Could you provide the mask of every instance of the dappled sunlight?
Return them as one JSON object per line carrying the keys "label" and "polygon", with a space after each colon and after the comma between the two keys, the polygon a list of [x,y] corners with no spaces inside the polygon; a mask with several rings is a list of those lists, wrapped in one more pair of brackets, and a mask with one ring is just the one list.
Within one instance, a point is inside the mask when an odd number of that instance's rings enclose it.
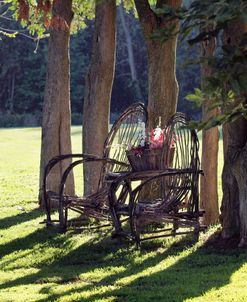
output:
{"label": "dappled sunlight", "polygon": [[[41,215],[39,216],[35,219],[31,219],[27,221],[20,222],[17,224],[9,225],[9,227],[3,227],[0,231],[0,233],[2,237],[0,241],[0,251],[1,249],[2,243],[4,244],[8,244],[12,242],[14,240],[16,240],[21,243],[20,246],[25,246],[26,243],[31,243],[26,240],[27,236],[33,236],[33,233],[35,233],[39,230],[40,230],[45,227],[39,223],[43,220],[44,220],[45,216],[40,213]],[[1,226],[1,222],[0,220],[0,224]]]}
{"label": "dappled sunlight", "polygon": [[[171,297],[176,296],[175,301],[201,301],[207,292],[206,298],[211,293],[228,286],[241,270],[243,274],[247,271],[243,256],[240,252],[239,257],[231,255],[208,253],[203,246],[202,241],[196,244],[185,238],[173,239],[166,245],[160,240],[144,244],[141,251],[132,246],[124,245],[110,239],[102,237],[102,233],[95,234],[83,233],[76,236],[69,232],[64,235],[41,229],[21,239],[25,243],[18,256],[14,248],[18,243],[13,244],[9,243],[8,254],[0,262],[7,275],[13,270],[19,273],[13,278],[3,278],[0,293],[0,298],[13,287],[19,293],[25,289],[29,291],[37,302],[54,300],[65,301],[118,301],[125,301],[130,295],[133,301],[173,301]],[[11,266],[11,258],[15,265]]]}
{"label": "dappled sunlight", "polygon": [[[207,239],[217,231],[217,227],[211,228],[205,233],[200,235],[200,240],[197,244],[189,237],[159,239],[142,243],[140,250],[132,243],[110,239],[111,228],[107,228],[97,231],[92,229],[76,232],[69,230],[66,234],[59,233],[56,228],[46,228],[45,224],[41,223],[45,217],[44,212],[38,209],[37,199],[38,185],[39,129],[35,127],[33,134],[31,129],[8,129],[5,133],[6,139],[12,130],[17,139],[8,142],[2,135],[0,142],[0,147],[3,140],[6,145],[0,155],[1,164],[0,177],[2,182],[0,200],[1,205],[0,218],[0,301],[16,301],[20,302],[33,301],[43,302],[52,301],[79,301],[88,302],[92,301],[122,302],[127,301],[140,302],[157,301],[182,302],[186,301],[201,302],[224,301],[245,302],[246,291],[245,286],[247,272],[246,259],[246,250],[228,253],[203,247],[207,243]],[[80,152],[81,145],[80,130],[74,127],[73,142],[76,152]],[[76,172],[78,192],[80,194],[83,185],[82,170],[79,166]],[[23,141],[31,136],[29,153],[24,150]],[[13,161],[6,161],[7,155],[13,157]],[[9,154],[7,143],[11,146]]]}

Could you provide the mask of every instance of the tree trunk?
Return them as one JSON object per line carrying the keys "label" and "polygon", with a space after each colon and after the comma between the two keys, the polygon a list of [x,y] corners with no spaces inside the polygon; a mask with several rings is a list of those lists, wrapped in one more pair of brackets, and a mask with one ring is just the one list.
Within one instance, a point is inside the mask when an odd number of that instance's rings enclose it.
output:
{"label": "tree trunk", "polygon": [[223,136],[224,158],[224,164],[222,174],[222,186],[223,196],[221,208],[222,236],[224,239],[239,235],[239,198],[238,185],[236,180],[232,172],[232,166],[230,158],[230,152],[232,153],[229,142],[231,135],[231,129],[233,129],[233,124],[227,124],[223,126]]}
{"label": "tree trunk", "polygon": [[119,7],[118,12],[119,10],[120,19],[122,28],[123,28],[125,39],[127,49],[128,61],[131,77],[133,88],[134,86],[135,95],[138,100],[142,100],[143,99],[136,70],[136,65],[134,56],[133,43],[130,31],[125,19],[123,4],[123,2]]}
{"label": "tree trunk", "polygon": [[[145,42],[147,48],[148,60],[148,127],[149,131],[155,128],[159,122],[159,117],[161,117],[161,127],[165,127],[165,126],[172,115],[176,112],[178,95],[178,85],[176,77],[176,58],[177,36],[174,36],[165,42],[152,39],[151,36],[155,31],[165,29],[167,25],[171,25],[171,21],[169,22],[163,17],[159,17],[151,8],[148,0],[135,0],[136,7],[141,25],[143,30]],[[146,187],[141,193],[143,199],[152,199],[160,196],[160,187],[155,181],[153,184]],[[156,8],[162,7],[164,5],[169,5],[175,8],[179,8],[181,6],[182,0],[156,0]],[[179,25],[178,21],[173,21],[177,28]]]}
{"label": "tree trunk", "polygon": [[247,213],[246,184],[247,160],[246,162],[247,154],[247,120],[240,118],[236,121],[228,124],[224,126],[224,133],[223,137],[224,143],[224,166],[222,175],[223,195],[222,205],[221,209],[222,213],[222,238],[229,238],[235,236],[240,236],[241,240],[241,244],[247,243]]}
{"label": "tree trunk", "polygon": [[[42,180],[45,166],[52,157],[58,155],[71,153],[71,134],[70,130],[71,126],[70,97],[70,64],[69,53],[70,25],[73,17],[72,8],[72,0],[58,0],[54,2],[52,10],[54,23],[50,32],[46,81],[43,110],[42,131],[41,159],[40,162],[40,191],[39,200],[42,205],[41,195],[42,185]],[[54,167],[49,176],[47,182],[47,189],[57,192],[62,174],[64,170],[71,161],[67,160]],[[66,193],[70,194],[74,194],[74,183],[73,174],[71,174],[66,184]],[[55,23],[58,19],[63,20],[59,23]]]}
{"label": "tree trunk", "polygon": [[[219,219],[218,191],[218,184],[217,179],[218,175],[217,171],[218,163],[218,150],[219,132],[217,126],[208,130],[203,130],[202,141],[202,158],[201,163],[204,174],[201,178],[200,187],[200,193],[201,207],[205,210],[205,214],[203,218],[205,224],[208,225],[217,223]],[[205,121],[212,117],[217,115],[218,109],[209,109],[212,105],[214,101],[208,99],[203,102],[202,111],[202,119]],[[216,43],[215,38],[211,38],[202,43],[202,56],[207,58],[214,55]],[[206,78],[212,75],[212,71],[208,64],[204,63],[206,64],[202,64],[201,70],[202,78],[202,85],[203,87]]]}
{"label": "tree trunk", "polygon": [[[233,167],[233,173],[237,181],[239,190],[239,218],[240,224],[239,222],[240,230],[240,241],[239,245],[240,247],[245,246],[247,246],[247,184],[247,144],[246,142],[244,147],[239,154],[238,161],[237,159]],[[245,119],[245,131],[247,131],[247,123]]]}
{"label": "tree trunk", "polygon": [[[224,133],[223,137],[224,147],[224,166],[222,175],[223,195],[222,205],[221,209],[222,213],[221,217],[222,223],[222,238],[229,238],[233,236],[240,236],[240,246],[247,245],[247,178],[247,120],[243,118],[239,118],[235,121],[227,124],[223,126]],[[234,22],[225,31],[225,40],[228,44],[233,45],[238,44],[241,39],[243,34],[247,32],[247,25],[239,22]],[[236,99],[234,106],[241,102],[246,103],[246,97],[241,99]],[[224,108],[225,111],[230,110],[229,105]]]}
{"label": "tree trunk", "polygon": [[[176,112],[178,93],[178,85],[176,77],[176,56],[177,36],[174,37],[163,43],[159,40],[155,40],[150,37],[154,31],[164,29],[168,24],[165,18],[158,17],[150,7],[148,0],[135,0],[135,3],[144,34],[148,55],[148,81],[149,89],[148,102],[149,124],[149,129],[154,128],[158,122],[159,116],[161,116],[163,126],[167,123],[168,119]],[[180,8],[182,1],[180,0],[161,0],[157,2],[156,7],[162,7],[163,4],[169,5],[175,8]],[[178,27],[179,25],[178,21],[172,21]]]}
{"label": "tree trunk", "polygon": [[[102,157],[104,141],[108,133],[109,120],[110,104],[115,64],[115,54],[116,32],[115,26],[116,20],[116,0],[96,0],[95,27],[92,54],[90,66],[86,82],[83,117],[83,152],[100,156]],[[101,167],[101,165],[88,163],[84,165],[84,194],[88,194],[95,191],[98,185]]]}

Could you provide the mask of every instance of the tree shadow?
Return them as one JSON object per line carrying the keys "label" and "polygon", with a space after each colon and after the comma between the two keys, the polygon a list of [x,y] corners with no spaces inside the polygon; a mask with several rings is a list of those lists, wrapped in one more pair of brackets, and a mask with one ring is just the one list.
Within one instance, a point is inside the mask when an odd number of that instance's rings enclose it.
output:
{"label": "tree shadow", "polygon": [[[119,241],[113,241],[111,238],[97,239],[102,236],[95,237],[94,236],[86,242],[68,253],[66,251],[71,249],[69,238],[66,242],[66,237],[61,238],[60,234],[49,234],[50,238],[47,238],[46,231],[41,229],[23,238],[14,240],[5,245],[0,246],[0,254],[4,255],[15,252],[17,247],[23,251],[29,249],[37,243],[42,243],[48,245],[63,245],[65,252],[65,255],[61,255],[58,257],[48,265],[42,264],[39,268],[40,268],[39,272],[10,281],[6,282],[0,286],[0,289],[5,289],[13,286],[22,285],[33,283],[49,283],[51,279],[56,281],[55,283],[60,284],[70,282],[74,280],[80,280],[79,275],[92,271],[98,268],[104,269],[118,267],[122,265],[133,266],[133,268],[136,273],[150,266],[156,265],[165,257],[178,253],[183,248],[182,245],[177,247],[173,246],[169,247],[165,253],[154,256],[153,254],[141,263],[141,265],[134,265],[135,262],[133,252],[140,253],[135,246],[124,243],[119,243]],[[133,271],[128,269],[126,271],[101,280],[99,284],[104,285],[105,283],[113,281],[117,278],[121,278],[129,275]],[[155,248],[155,243],[152,247]]]}
{"label": "tree shadow", "polygon": [[16,215],[14,215],[0,219],[0,229],[6,229],[17,224],[18,224],[35,219],[39,217],[44,216],[44,212],[39,209],[34,209],[34,210],[26,212],[19,213]]}
{"label": "tree shadow", "polygon": [[[83,297],[83,301],[88,302],[110,298],[114,301],[167,301],[181,302],[189,298],[197,297],[214,288],[219,288],[228,284],[233,273],[241,267],[246,261],[246,251],[235,251],[222,253],[204,246],[198,248],[192,247],[190,253],[185,253],[191,242],[188,238],[184,238],[171,244],[163,252],[150,252],[160,249],[160,242],[151,242],[144,245],[141,251],[135,251],[135,247],[122,244],[107,238],[101,240],[102,236],[93,236],[83,244],[72,250],[70,249],[70,235],[63,235],[51,233],[44,229],[40,229],[24,238],[8,243],[7,249],[9,253],[13,252],[20,241],[25,241],[21,249],[31,248],[37,242],[45,244],[63,245],[65,255],[60,255],[48,264],[40,264],[39,272],[0,284],[0,290],[15,286],[33,284],[45,284],[39,292],[47,295],[38,302],[54,301],[64,297],[79,293],[92,292],[88,298]],[[105,270],[120,267],[125,267],[122,271],[115,272],[98,280],[83,279],[83,275],[98,268]],[[74,288],[58,293],[53,292],[54,285],[61,285],[68,283],[77,283]],[[168,266],[162,267],[162,262],[169,257],[176,257],[181,254],[177,261]],[[136,252],[144,256],[144,261],[136,262],[135,258]],[[134,280],[126,284],[120,281],[131,276]],[[105,290],[99,290],[93,293],[94,288],[105,288]],[[154,270],[157,265],[161,265],[160,269]],[[82,301],[82,296],[81,298],[72,301]],[[111,286],[117,284],[113,290]],[[66,253],[67,249],[71,251]]]}
{"label": "tree shadow", "polygon": [[[83,297],[84,302],[98,301],[110,299],[117,302],[124,301],[139,301],[152,302],[157,301],[182,302],[187,299],[199,297],[212,289],[218,289],[229,284],[232,274],[240,268],[246,261],[246,251],[235,251],[227,252],[223,254],[213,249],[206,249],[202,247],[191,253],[187,256],[183,257],[172,265],[157,272],[151,273],[154,267],[166,258],[182,252],[183,248],[183,242],[175,243],[176,249],[173,245],[165,253],[148,258],[140,266],[131,261],[125,271],[105,278],[96,283],[86,285],[70,290],[66,291],[61,294],[56,294],[52,293],[52,287],[49,286],[42,290],[44,293],[49,294],[49,299],[54,300],[80,292],[83,293],[91,291],[95,288],[106,288],[106,290],[98,290],[98,293],[92,294],[87,298]],[[143,272],[144,273],[126,285],[122,285],[121,279],[133,276]],[[77,299],[73,299],[73,301],[82,301],[82,296]],[[114,284],[118,284],[117,289],[111,289]],[[39,302],[45,302],[47,299],[40,299]],[[151,274],[144,274],[148,269]]]}

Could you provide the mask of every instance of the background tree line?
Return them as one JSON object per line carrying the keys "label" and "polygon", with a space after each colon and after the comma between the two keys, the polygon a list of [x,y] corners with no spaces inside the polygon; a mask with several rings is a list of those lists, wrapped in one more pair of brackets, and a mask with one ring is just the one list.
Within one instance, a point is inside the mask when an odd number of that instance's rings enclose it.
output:
{"label": "background tree line", "polygon": [[[184,38],[188,40],[188,34],[192,32],[193,38],[189,38],[189,43],[201,46],[201,55],[195,56],[199,53],[193,50],[191,58],[196,58],[202,69],[202,91],[198,88],[190,98],[203,106],[203,121],[195,126],[206,131],[217,125],[223,124],[224,162],[223,180],[222,225],[222,238],[228,239],[237,235],[241,247],[247,243],[246,203],[246,160],[246,123],[246,27],[247,5],[246,1],[241,1],[237,4],[234,0],[204,1],[194,0],[188,8],[183,8],[181,0],[135,0],[134,2],[143,34],[144,47],[136,47],[142,59],[147,62],[147,70],[141,68],[142,74],[138,75],[140,65],[131,42],[132,28],[136,28],[121,10],[116,28],[116,0],[99,1],[95,0],[95,22],[91,57],[85,83],[83,137],[83,151],[90,154],[101,155],[102,140],[108,130],[110,103],[112,92],[112,84],[117,92],[117,99],[112,98],[111,108],[113,112],[120,111],[121,105],[129,103],[121,100],[121,97],[128,87],[132,87],[130,101],[145,95],[145,87],[148,87],[148,107],[149,119],[148,128],[155,127],[158,115],[162,115],[162,126],[164,126],[171,115],[177,110],[181,110],[181,102],[177,109],[178,85],[176,75],[176,60],[184,62],[190,57],[187,52],[184,60],[185,51],[176,51],[177,43],[177,35],[180,27]],[[70,60],[69,55],[71,24],[74,7],[71,0],[57,0],[50,2],[51,22],[49,44],[49,52],[47,68],[44,100],[42,130],[41,175],[47,161],[55,155],[71,153],[70,126]],[[212,198],[204,195],[202,203],[206,202],[207,207],[208,224],[217,222],[218,218],[217,194],[213,193]],[[213,172],[217,182],[217,146],[209,157],[212,170],[206,170],[204,177],[210,181],[203,184],[206,192],[210,191]],[[213,141],[204,131],[203,139],[204,163],[208,166],[205,154],[209,154],[209,147],[217,145],[218,135],[216,130]],[[178,68],[178,77],[180,86],[180,101],[184,88],[181,78],[191,81],[190,73]],[[22,20],[28,20],[28,0],[23,0],[21,7]],[[60,166],[50,181],[51,188],[55,187],[64,167]],[[115,64],[115,54],[116,44],[115,37],[117,27],[120,39],[122,34],[124,43],[118,42],[117,51],[119,64]],[[13,99],[14,92],[15,76],[10,81],[10,99]],[[46,14],[45,3],[38,1],[39,10]],[[117,88],[118,79],[126,77],[127,81],[122,83],[121,90]],[[215,216],[209,216],[213,203],[215,207]],[[140,41],[141,34],[136,34],[134,41]],[[128,61],[123,70],[120,63],[125,60]],[[73,191],[73,178],[68,186]],[[124,55],[119,57],[119,49],[123,49]],[[149,78],[143,83],[142,76]],[[195,78],[199,79],[199,69]],[[220,115],[218,110],[211,111],[218,108],[222,111]],[[89,133],[94,133],[93,141]],[[200,86],[193,82],[192,87]],[[91,171],[87,171],[85,175],[90,175]],[[151,37],[156,33],[156,40]],[[120,68],[115,72],[115,65]],[[91,189],[93,183],[89,181]],[[216,184],[212,190],[216,191]],[[179,76],[181,70],[183,77]],[[183,20],[181,26],[179,20]],[[130,26],[125,25],[128,21]]]}
{"label": "background tree line", "polygon": [[[41,124],[44,95],[45,79],[48,50],[48,39],[40,39],[38,42],[21,35],[11,38],[1,35],[0,46],[0,56],[1,60],[0,67],[0,127],[25,126],[37,126]],[[138,19],[134,16],[132,12],[127,12],[119,5],[117,17],[117,32],[116,67],[112,93],[111,110],[111,122],[126,107],[137,100],[147,103],[148,86],[147,81],[147,55],[142,33]],[[85,85],[85,77],[87,73],[89,64],[92,44],[93,30],[93,20],[86,20],[86,27],[75,34],[71,36],[70,52],[71,54],[71,94],[72,124],[80,125],[82,120],[83,104],[83,100]],[[199,118],[200,114],[200,110],[193,110],[191,103],[185,100],[185,96],[193,91],[194,87],[200,86],[200,71],[198,66],[189,65],[183,68],[184,63],[194,57],[198,52],[198,47],[191,47],[185,42],[178,43],[177,56],[177,76],[179,84],[179,97],[178,110],[185,112],[195,118]],[[16,30],[23,30],[17,21],[11,20],[1,19],[1,27]],[[135,79],[132,72],[130,59],[128,55],[128,43],[132,43],[131,44],[136,70]],[[123,23],[124,22],[129,32],[130,40],[126,39],[126,35]],[[138,90],[136,85],[138,80]]]}

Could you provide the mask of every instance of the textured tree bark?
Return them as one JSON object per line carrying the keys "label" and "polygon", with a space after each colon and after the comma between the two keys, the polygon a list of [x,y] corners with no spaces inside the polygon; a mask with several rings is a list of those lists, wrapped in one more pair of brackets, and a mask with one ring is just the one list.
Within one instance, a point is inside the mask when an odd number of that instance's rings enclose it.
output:
{"label": "textured tree bark", "polygon": [[[235,236],[239,236],[240,240],[239,246],[243,246],[247,245],[247,188],[246,184],[247,178],[247,120],[243,118],[240,118],[235,121],[226,125],[223,127],[224,133],[223,137],[224,147],[224,165],[222,177],[223,195],[222,205],[221,209],[222,213],[221,217],[222,227],[222,238],[229,238]],[[237,44],[241,39],[243,34],[247,32],[247,25],[239,22],[234,22],[225,31],[225,40],[228,44],[233,45]],[[246,103],[246,96],[242,96],[244,98],[235,100],[235,105],[241,102]],[[231,109],[228,105],[224,111]]]}
{"label": "textured tree bark", "polygon": [[247,165],[247,121],[241,117],[236,121],[228,124],[224,126],[224,161],[225,159],[222,177],[223,193],[223,197],[221,210],[222,226],[223,227],[222,234],[222,238],[229,238],[235,236],[240,236],[240,244],[243,245],[247,243],[247,201],[246,197]]}
{"label": "textured tree bark", "polygon": [[[178,85],[176,77],[176,58],[177,36],[172,37],[168,41],[163,42],[159,39],[154,40],[150,37],[155,31],[165,29],[166,26],[171,24],[164,18],[157,15],[151,8],[148,0],[135,0],[135,4],[144,35],[145,43],[147,48],[148,62],[148,127],[149,131],[155,128],[159,122],[159,117],[161,117],[161,127],[165,126],[172,115],[176,112],[178,95]],[[143,199],[155,198],[160,195],[159,185],[153,183],[152,185],[146,187],[141,193]],[[156,0],[156,8],[160,8],[164,5],[169,5],[175,8],[179,8],[182,4],[182,0]],[[179,25],[178,21],[173,21],[176,25],[177,29]]]}
{"label": "textured tree bark", "polygon": [[[116,18],[116,0],[98,0],[96,3],[95,26],[92,54],[90,66],[86,82],[83,116],[83,152],[100,156],[102,156],[104,141],[108,133],[109,119],[110,103],[112,88],[115,65],[115,54],[116,32],[115,28]],[[88,194],[95,191],[97,187],[101,168],[100,164],[84,164],[84,194]]]}
{"label": "textured tree bark", "polygon": [[[247,144],[246,142],[240,153],[238,159],[235,163],[233,167],[233,173],[237,181],[239,190],[239,211],[240,231],[240,241],[239,245],[240,247],[245,246],[247,246],[247,184]],[[247,132],[247,126],[246,124],[245,129]]]}
{"label": "textured tree bark", "polygon": [[[42,182],[45,166],[52,157],[58,155],[71,153],[71,135],[70,131],[71,123],[70,100],[70,64],[69,53],[70,25],[73,17],[72,8],[72,0],[59,0],[54,2],[52,12],[54,17],[59,17],[63,18],[64,26],[51,28],[49,42],[49,53],[48,58],[45,91],[43,110],[42,131],[41,156],[40,165],[40,189],[39,200],[42,206]],[[47,189],[57,192],[63,171],[71,161],[66,160],[54,168],[50,174],[47,181]],[[66,193],[70,194],[74,194],[74,183],[73,174],[71,174],[66,185]]]}
{"label": "textured tree bark", "polygon": [[[148,102],[149,124],[150,129],[154,128],[158,123],[159,115],[162,119],[162,127],[166,124],[169,118],[176,112],[178,93],[178,85],[176,77],[176,56],[177,36],[170,39],[163,43],[159,40],[150,39],[152,34],[155,30],[164,29],[169,23],[163,18],[156,15],[150,6],[148,0],[135,0],[135,3],[138,14],[144,33],[148,56],[148,81],[149,89]],[[161,0],[156,2],[156,7],[160,7],[164,4],[177,8],[181,6],[182,0]],[[174,21],[177,27],[179,26],[178,21]]]}
{"label": "textured tree bark", "polygon": [[[217,170],[218,164],[218,150],[219,132],[217,126],[208,130],[203,130],[202,141],[202,156],[201,163],[204,174],[201,178],[200,187],[200,195],[201,207],[205,210],[205,214],[203,218],[205,224],[208,225],[217,223],[219,220],[218,190],[218,184],[217,180],[218,176]],[[212,100],[208,99],[203,102],[202,111],[202,119],[205,121],[212,117],[217,115],[218,108],[213,109],[209,109],[212,104],[213,104]],[[212,38],[202,43],[202,56],[207,58],[214,55],[216,43],[215,39]],[[212,71],[208,64],[202,64],[201,68],[202,82],[202,86],[204,86],[205,79],[211,75],[212,75]]]}
{"label": "textured tree bark", "polygon": [[222,238],[227,239],[239,235],[239,194],[238,185],[236,180],[232,172],[232,166],[231,159],[232,155],[229,154],[233,152],[230,146],[231,146],[231,135],[234,135],[234,132],[230,131],[233,129],[233,125],[229,124],[223,125],[223,136],[224,158],[224,164],[222,174],[222,187],[223,195],[221,209],[221,214],[220,219],[221,217],[222,231]]}

